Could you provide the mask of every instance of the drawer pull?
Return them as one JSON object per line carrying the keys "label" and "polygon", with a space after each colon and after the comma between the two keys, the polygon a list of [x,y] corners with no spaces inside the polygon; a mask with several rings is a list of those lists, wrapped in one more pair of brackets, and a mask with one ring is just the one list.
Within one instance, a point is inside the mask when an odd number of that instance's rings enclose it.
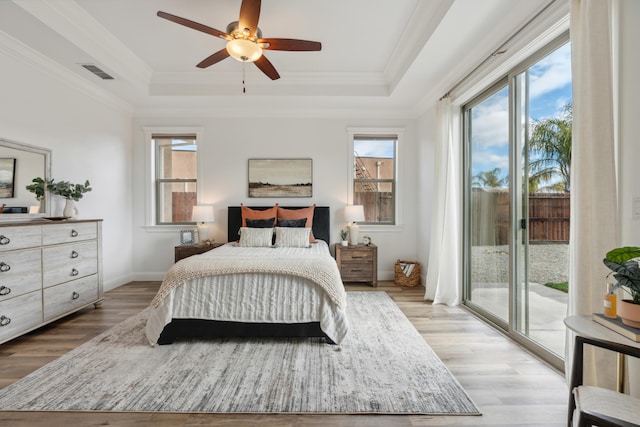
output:
{"label": "drawer pull", "polygon": [[12,241],[9,238],[3,235],[0,235],[0,245],[6,245],[10,243]]}
{"label": "drawer pull", "polygon": [[74,291],[72,294],[72,300],[75,300],[79,298],[80,297],[79,293],[78,293]]}
{"label": "drawer pull", "polygon": [[4,286],[0,286],[0,296],[2,296],[7,295],[11,293],[11,288]]}
{"label": "drawer pull", "polygon": [[72,249],[71,256],[69,257],[73,258],[77,258],[79,255],[77,251],[73,250]]}
{"label": "drawer pull", "polygon": [[73,276],[77,276],[79,273],[80,272],[76,269],[74,267],[71,271],[70,275]]}
{"label": "drawer pull", "polygon": [[11,323],[11,319],[10,318],[5,316],[6,315],[2,315],[1,317],[0,315],[0,327],[2,326],[6,326]]}
{"label": "drawer pull", "polygon": [[0,262],[0,272],[6,272],[10,270],[11,268],[11,266],[3,262]]}
{"label": "drawer pull", "polygon": [[78,232],[76,230],[72,229],[70,235],[72,237],[76,237],[78,236]]}

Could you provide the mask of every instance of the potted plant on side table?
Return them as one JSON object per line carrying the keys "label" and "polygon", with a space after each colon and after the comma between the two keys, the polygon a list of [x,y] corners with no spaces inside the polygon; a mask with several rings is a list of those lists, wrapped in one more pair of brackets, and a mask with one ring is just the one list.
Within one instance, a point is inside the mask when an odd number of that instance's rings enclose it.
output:
{"label": "potted plant on side table", "polygon": [[606,266],[612,270],[613,277],[618,281],[611,289],[611,293],[620,287],[631,295],[632,299],[623,299],[617,306],[617,314],[621,319],[624,324],[636,328],[640,328],[640,267],[637,258],[640,258],[640,247],[621,247],[609,251],[603,261]]}
{"label": "potted plant on side table", "polygon": [[75,203],[81,199],[85,193],[91,191],[90,183],[87,179],[84,184],[73,184],[67,181],[53,182],[48,185],[48,189],[54,194],[58,195],[66,199],[66,203],[63,212],[63,216],[70,218],[77,218],[79,213]]}

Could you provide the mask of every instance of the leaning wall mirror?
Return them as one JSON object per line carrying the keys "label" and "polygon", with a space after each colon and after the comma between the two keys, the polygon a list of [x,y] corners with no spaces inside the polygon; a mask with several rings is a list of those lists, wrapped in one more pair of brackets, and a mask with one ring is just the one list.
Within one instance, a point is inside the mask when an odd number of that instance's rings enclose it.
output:
{"label": "leaning wall mirror", "polygon": [[[37,209],[40,215],[47,214],[50,209],[50,198],[49,193],[45,191],[45,197],[40,203],[36,198],[35,194],[27,190],[26,186],[32,184],[33,178],[40,177],[46,180],[51,177],[51,150],[18,142],[0,138],[0,206],[4,205],[0,220],[27,218],[36,215],[28,213]],[[40,206],[39,210],[35,206]]]}

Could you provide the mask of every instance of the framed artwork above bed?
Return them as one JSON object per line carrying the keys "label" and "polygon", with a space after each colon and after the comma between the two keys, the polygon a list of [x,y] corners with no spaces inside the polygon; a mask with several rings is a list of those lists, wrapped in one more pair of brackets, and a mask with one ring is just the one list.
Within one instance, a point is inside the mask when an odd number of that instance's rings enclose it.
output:
{"label": "framed artwork above bed", "polygon": [[263,198],[312,197],[312,159],[248,159],[248,197],[257,198]]}

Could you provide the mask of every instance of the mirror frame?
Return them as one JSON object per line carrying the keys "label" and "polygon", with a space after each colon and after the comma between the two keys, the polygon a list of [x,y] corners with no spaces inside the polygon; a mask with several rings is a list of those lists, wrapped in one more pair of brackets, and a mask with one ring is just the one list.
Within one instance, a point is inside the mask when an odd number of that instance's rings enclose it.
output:
{"label": "mirror frame", "polygon": [[[36,154],[42,154],[44,157],[44,174],[43,179],[47,180],[51,178],[51,150],[44,148],[11,140],[0,138],[0,146],[4,147],[28,152]],[[51,196],[49,191],[45,191],[45,213],[33,214],[13,214],[1,215],[5,218],[0,218],[0,221],[34,218],[45,216],[50,213],[51,205]]]}

